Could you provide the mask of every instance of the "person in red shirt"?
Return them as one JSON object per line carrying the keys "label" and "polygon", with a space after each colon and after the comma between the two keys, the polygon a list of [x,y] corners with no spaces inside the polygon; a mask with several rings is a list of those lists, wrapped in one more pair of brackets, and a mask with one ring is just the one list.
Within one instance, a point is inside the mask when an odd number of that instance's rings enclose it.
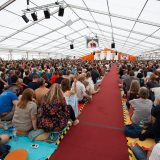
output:
{"label": "person in red shirt", "polygon": [[51,84],[53,85],[55,82],[56,78],[60,77],[58,75],[58,71],[55,71],[54,75],[51,77]]}

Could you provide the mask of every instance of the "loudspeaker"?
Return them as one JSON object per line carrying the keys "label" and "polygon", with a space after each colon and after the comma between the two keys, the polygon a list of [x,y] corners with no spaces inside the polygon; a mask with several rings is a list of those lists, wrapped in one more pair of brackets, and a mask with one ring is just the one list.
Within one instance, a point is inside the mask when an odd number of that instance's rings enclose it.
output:
{"label": "loudspeaker", "polygon": [[61,16],[61,18],[64,14],[64,8],[60,6],[59,9],[58,16]]}
{"label": "loudspeaker", "polygon": [[72,44],[70,44],[70,49],[74,49],[74,45]]}
{"label": "loudspeaker", "polygon": [[44,10],[44,15],[46,19],[49,19],[50,18],[50,14],[49,10]]}
{"label": "loudspeaker", "polygon": [[113,43],[115,42],[111,43],[111,48],[115,48],[115,43]]}

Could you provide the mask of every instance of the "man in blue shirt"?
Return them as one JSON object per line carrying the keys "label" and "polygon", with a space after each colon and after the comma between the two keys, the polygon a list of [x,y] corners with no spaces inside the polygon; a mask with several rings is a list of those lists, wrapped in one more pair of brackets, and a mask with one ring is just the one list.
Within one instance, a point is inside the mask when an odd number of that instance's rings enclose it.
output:
{"label": "man in blue shirt", "polygon": [[15,86],[11,86],[8,90],[4,91],[0,96],[0,119],[3,120],[11,120],[13,116],[14,112],[14,108],[17,104],[18,100],[17,93],[18,88]]}

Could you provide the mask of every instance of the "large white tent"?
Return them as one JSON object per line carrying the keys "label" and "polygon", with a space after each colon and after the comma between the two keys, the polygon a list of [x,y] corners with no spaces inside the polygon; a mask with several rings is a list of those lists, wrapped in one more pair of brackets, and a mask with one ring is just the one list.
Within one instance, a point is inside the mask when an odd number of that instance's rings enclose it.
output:
{"label": "large white tent", "polygon": [[[124,53],[128,53],[132,55],[140,55],[141,58],[148,56],[148,58],[159,58],[160,38],[160,1],[156,0],[69,0],[59,1],[63,4],[64,10],[64,16],[59,18],[58,13],[59,7],[55,5],[56,6],[50,8],[51,18],[46,20],[42,9],[37,11],[38,21],[34,21],[31,17],[30,13],[25,13],[29,20],[29,22],[25,23],[21,16],[23,15],[23,10],[27,9],[27,0],[15,0],[15,1],[3,9],[0,10],[0,57],[7,59],[14,58],[12,59],[26,58],[27,55],[30,58],[44,58],[48,56],[58,58],[58,57],[62,58],[67,56],[72,57],[74,56],[79,57],[87,54],[93,51],[93,49],[86,48],[86,37],[96,35],[99,39],[99,49],[110,48],[113,39],[116,45],[116,50]],[[56,2],[56,0],[30,0],[28,8],[31,8],[51,4]],[[0,7],[1,5],[10,0],[0,0]],[[69,47],[72,41],[74,45],[73,51]]]}

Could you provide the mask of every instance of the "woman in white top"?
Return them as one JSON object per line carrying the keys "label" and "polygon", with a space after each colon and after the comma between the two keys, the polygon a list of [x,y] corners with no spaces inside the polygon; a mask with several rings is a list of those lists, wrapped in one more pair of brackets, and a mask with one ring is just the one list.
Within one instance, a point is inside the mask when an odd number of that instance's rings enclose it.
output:
{"label": "woman in white top", "polygon": [[89,72],[87,72],[85,81],[86,81],[90,84],[86,87],[88,87],[91,93],[91,94],[95,94],[99,92],[99,87],[96,91],[95,88],[91,75],[91,73]]}
{"label": "woman in white top", "polygon": [[73,91],[76,86],[76,93],[79,103],[85,104],[84,103],[91,100],[92,99],[92,95],[89,95],[86,91],[85,85],[83,83],[85,79],[83,75],[79,75],[76,82],[73,84],[72,85],[72,89]]}
{"label": "woman in white top", "polygon": [[65,98],[67,105],[71,105],[74,111],[75,115],[75,117],[78,117],[79,113],[78,108],[78,99],[76,95],[76,79],[74,79],[73,85],[74,87],[72,91],[71,89],[70,80],[68,79],[63,79],[61,83],[61,87],[63,92],[63,94]]}
{"label": "woman in white top", "polygon": [[160,160],[160,142],[158,143],[154,146],[152,151],[149,157],[149,160]]}

